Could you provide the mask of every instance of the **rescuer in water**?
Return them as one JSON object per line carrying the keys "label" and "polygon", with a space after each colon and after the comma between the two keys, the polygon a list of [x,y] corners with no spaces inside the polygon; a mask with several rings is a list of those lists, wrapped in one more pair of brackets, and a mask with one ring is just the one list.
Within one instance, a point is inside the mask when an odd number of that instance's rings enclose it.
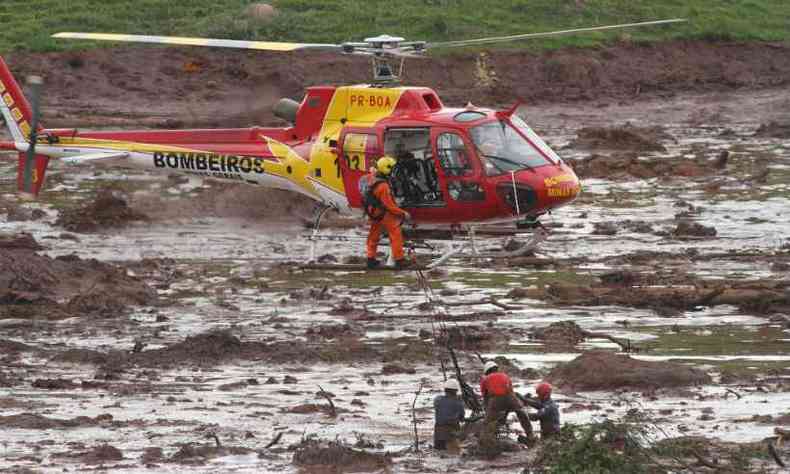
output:
{"label": "rescuer in water", "polygon": [[515,412],[522,427],[525,432],[527,441],[531,442],[535,439],[532,426],[521,402],[516,396],[512,386],[512,381],[505,373],[499,372],[497,364],[493,361],[487,361],[484,367],[484,374],[480,386],[485,408],[485,424],[480,437],[481,446],[491,445],[494,441],[497,425],[500,419],[505,420],[509,412]]}
{"label": "rescuer in water", "polygon": [[461,429],[460,424],[464,419],[465,415],[464,403],[458,395],[460,391],[460,385],[457,380],[449,379],[444,383],[444,395],[437,396],[434,400],[435,417],[434,438],[434,448],[438,450],[446,450],[452,453],[460,453],[460,442],[459,438]]}
{"label": "rescuer in water", "polygon": [[525,396],[525,401],[528,405],[537,410],[537,412],[528,414],[531,421],[540,421],[541,435],[543,440],[556,434],[560,431],[560,415],[557,403],[551,399],[552,386],[546,382],[542,382],[536,386],[537,400]]}
{"label": "rescuer in water", "polygon": [[371,269],[379,267],[380,263],[376,258],[377,249],[382,233],[385,229],[389,237],[396,268],[400,269],[409,267],[404,255],[404,243],[401,230],[401,226],[404,221],[411,219],[410,214],[399,207],[394,201],[388,179],[396,163],[395,158],[384,156],[377,161],[375,173],[373,169],[365,178],[368,186],[363,186],[363,203],[366,213],[370,219],[370,228],[367,240],[367,267]]}

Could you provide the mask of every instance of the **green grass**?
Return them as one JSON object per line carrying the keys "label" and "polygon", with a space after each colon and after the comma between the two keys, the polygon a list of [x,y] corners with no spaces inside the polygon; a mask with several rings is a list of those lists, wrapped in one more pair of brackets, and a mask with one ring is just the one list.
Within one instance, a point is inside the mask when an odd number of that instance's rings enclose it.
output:
{"label": "green grass", "polygon": [[272,0],[280,13],[275,22],[263,23],[249,20],[243,12],[251,0],[3,0],[0,5],[0,52],[82,49],[93,45],[80,41],[56,41],[49,36],[57,31],[80,31],[216,37],[222,38],[320,42],[358,41],[370,35],[385,33],[430,41],[439,41],[583,27],[666,18],[685,17],[692,21],[688,24],[520,42],[517,47],[540,49],[570,46],[591,46],[615,39],[650,41],[676,38],[783,41],[790,37],[790,2],[782,0],[512,0],[482,3],[477,0],[410,0],[392,1],[370,0]]}

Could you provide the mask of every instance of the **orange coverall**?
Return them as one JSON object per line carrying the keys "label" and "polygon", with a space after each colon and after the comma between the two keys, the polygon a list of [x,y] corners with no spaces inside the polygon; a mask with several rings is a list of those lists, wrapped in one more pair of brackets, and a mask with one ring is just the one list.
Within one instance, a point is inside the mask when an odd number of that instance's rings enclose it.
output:
{"label": "orange coverall", "polygon": [[[390,240],[393,259],[397,261],[404,258],[404,243],[401,230],[401,224],[407,212],[398,207],[392,196],[390,187],[388,183],[385,181],[376,185],[373,193],[383,205],[384,209],[376,209],[371,213],[370,228],[367,240],[367,257],[373,260],[376,256],[377,249],[382,233],[382,229],[386,229]],[[369,176],[371,187],[374,182]]]}

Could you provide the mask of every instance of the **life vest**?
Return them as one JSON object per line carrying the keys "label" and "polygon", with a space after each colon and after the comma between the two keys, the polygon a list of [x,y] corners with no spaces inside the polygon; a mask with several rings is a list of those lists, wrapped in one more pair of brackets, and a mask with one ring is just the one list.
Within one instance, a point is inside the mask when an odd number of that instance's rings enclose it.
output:
{"label": "life vest", "polygon": [[386,180],[376,176],[372,172],[366,176],[360,179],[358,185],[362,201],[363,210],[368,217],[377,220],[383,218],[386,210],[380,199],[375,195],[375,191],[378,186],[387,182]]}

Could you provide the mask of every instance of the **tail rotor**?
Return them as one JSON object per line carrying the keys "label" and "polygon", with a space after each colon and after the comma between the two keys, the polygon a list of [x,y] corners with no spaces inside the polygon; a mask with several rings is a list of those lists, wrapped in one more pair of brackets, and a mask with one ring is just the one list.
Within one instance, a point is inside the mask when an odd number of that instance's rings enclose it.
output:
{"label": "tail rotor", "polygon": [[30,87],[30,101],[32,114],[30,127],[29,146],[26,153],[23,167],[20,193],[23,197],[31,199],[35,197],[34,185],[40,178],[34,175],[36,156],[35,150],[38,136],[38,129],[40,114],[40,95],[43,84],[42,78],[38,76],[29,76],[27,82]]}

